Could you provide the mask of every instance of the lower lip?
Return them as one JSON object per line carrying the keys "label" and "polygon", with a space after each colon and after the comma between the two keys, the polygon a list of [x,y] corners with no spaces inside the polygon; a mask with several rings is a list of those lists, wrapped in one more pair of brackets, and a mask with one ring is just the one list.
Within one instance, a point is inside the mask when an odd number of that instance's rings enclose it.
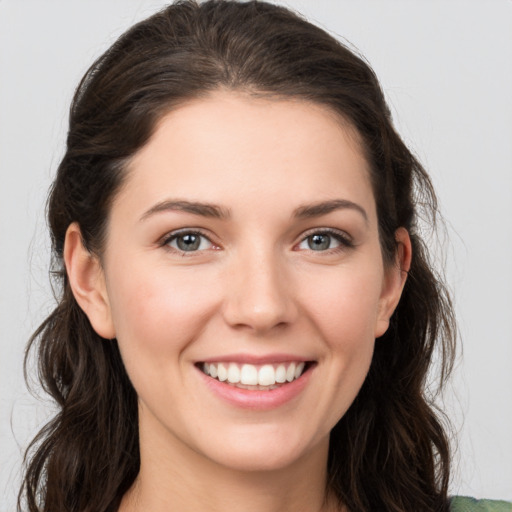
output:
{"label": "lower lip", "polygon": [[309,381],[314,366],[311,366],[297,379],[289,383],[285,383],[277,388],[270,390],[249,390],[236,387],[225,382],[221,382],[207,375],[199,369],[197,370],[210,391],[223,400],[237,407],[246,409],[259,410],[268,410],[277,408],[291,401],[301,393]]}

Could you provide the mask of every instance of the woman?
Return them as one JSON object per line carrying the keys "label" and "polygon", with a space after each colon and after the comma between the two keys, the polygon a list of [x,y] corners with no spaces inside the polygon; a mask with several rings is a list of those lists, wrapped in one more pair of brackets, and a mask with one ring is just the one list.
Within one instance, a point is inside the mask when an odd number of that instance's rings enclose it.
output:
{"label": "woman", "polygon": [[50,196],[49,219],[62,293],[60,304],[35,334],[43,383],[62,409],[36,442],[23,489],[30,510],[376,510],[448,510],[449,451],[445,431],[424,394],[425,377],[436,346],[443,356],[442,379],[449,374],[455,338],[451,302],[432,270],[415,223],[419,214],[435,218],[435,197],[428,176],[394,131],[379,84],[369,66],[325,33],[283,9],[262,3],[182,2],[131,28],[93,65],[80,84],[72,106],[67,148]]}

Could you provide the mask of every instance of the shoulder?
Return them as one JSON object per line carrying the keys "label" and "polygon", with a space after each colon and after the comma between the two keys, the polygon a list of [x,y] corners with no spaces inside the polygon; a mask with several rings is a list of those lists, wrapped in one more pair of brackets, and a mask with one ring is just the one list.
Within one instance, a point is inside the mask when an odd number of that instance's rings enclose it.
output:
{"label": "shoulder", "polygon": [[450,512],[512,512],[512,502],[493,500],[477,500],[473,498],[456,496],[450,500]]}

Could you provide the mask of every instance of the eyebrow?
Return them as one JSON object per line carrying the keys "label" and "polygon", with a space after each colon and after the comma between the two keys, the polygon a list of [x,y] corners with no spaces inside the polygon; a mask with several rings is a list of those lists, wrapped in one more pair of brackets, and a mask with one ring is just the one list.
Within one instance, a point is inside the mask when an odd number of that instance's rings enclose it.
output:
{"label": "eyebrow", "polygon": [[[142,221],[155,214],[170,211],[181,211],[205,217],[214,218],[225,220],[230,218],[231,214],[229,210],[215,204],[182,200],[165,200],[158,203],[145,212],[140,219]],[[303,219],[318,217],[325,215],[337,210],[350,209],[360,213],[367,224],[368,222],[368,216],[363,207],[351,201],[344,199],[335,199],[298,206],[293,212],[292,217]]]}
{"label": "eyebrow", "polygon": [[181,200],[165,200],[158,203],[152,207],[141,216],[140,220],[143,221],[149,217],[157,213],[171,211],[181,211],[206,217],[222,219],[226,219],[230,217],[230,211],[214,204]]}
{"label": "eyebrow", "polygon": [[363,217],[366,223],[368,223],[368,215],[364,208],[358,204],[348,200],[342,199],[335,199],[301,206],[294,210],[293,216],[301,219],[319,217],[330,213],[337,210],[350,209],[360,213]]}

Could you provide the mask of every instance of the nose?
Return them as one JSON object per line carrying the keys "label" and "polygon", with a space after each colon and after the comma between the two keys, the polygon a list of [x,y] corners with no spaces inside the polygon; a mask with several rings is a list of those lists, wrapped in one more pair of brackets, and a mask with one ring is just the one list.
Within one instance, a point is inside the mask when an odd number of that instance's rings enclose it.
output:
{"label": "nose", "polygon": [[297,317],[298,309],[294,297],[292,280],[288,278],[284,263],[278,256],[269,252],[264,254],[260,250],[258,253],[254,252],[250,255],[241,255],[231,267],[226,278],[226,293],[223,310],[225,320],[232,328],[244,329],[258,335],[264,334],[277,328],[281,328],[294,322]]}

